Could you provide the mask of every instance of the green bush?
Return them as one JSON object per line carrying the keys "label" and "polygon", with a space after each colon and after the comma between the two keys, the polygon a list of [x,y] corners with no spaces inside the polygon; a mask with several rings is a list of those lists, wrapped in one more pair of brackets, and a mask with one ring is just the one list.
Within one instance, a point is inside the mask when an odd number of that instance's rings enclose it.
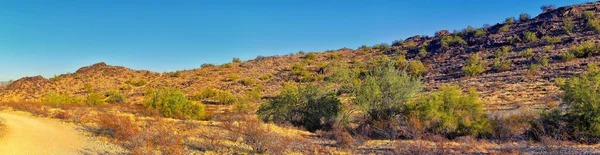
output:
{"label": "green bush", "polygon": [[285,83],[283,90],[277,94],[274,99],[267,104],[262,105],[257,112],[258,116],[265,121],[272,121],[276,123],[290,123],[296,126],[301,126],[310,131],[315,131],[321,129],[328,129],[332,125],[327,123],[334,119],[338,116],[341,109],[341,101],[330,91],[324,91],[314,86],[301,87],[295,86],[291,83]]}
{"label": "green bush", "polygon": [[450,47],[448,46],[458,45],[462,45],[466,44],[466,40],[465,42],[460,36],[443,36],[440,41],[440,46],[445,49],[447,49]]}
{"label": "green bush", "polygon": [[48,92],[43,98],[42,96],[41,102],[44,103],[54,105],[56,106],[61,105],[79,105],[83,103],[82,99],[76,97],[72,97],[66,94],[61,94],[54,92]]}
{"label": "green bush", "polygon": [[573,29],[573,24],[574,26],[572,19],[570,17],[567,17],[563,18],[563,30],[568,34],[572,33]]}
{"label": "green bush", "polygon": [[333,60],[337,59],[342,56],[342,53],[337,52],[335,53],[331,53],[327,55],[326,56],[327,59],[332,60]]}
{"label": "green bush", "polygon": [[411,77],[420,77],[424,76],[427,72],[427,69],[420,60],[413,60],[408,62],[408,67],[406,70]]}
{"label": "green bush", "polygon": [[428,53],[425,47],[423,47],[419,49],[418,55],[422,57],[428,56],[427,55]]}
{"label": "green bush", "polygon": [[128,80],[124,82],[127,84],[128,84],[132,85],[136,87],[138,87],[148,84],[148,81],[144,79],[136,79],[138,80],[132,79],[128,79]]}
{"label": "green bush", "polygon": [[221,67],[224,68],[229,68],[233,67],[233,64],[231,63],[224,63],[226,64],[222,64]]}
{"label": "green bush", "polygon": [[534,32],[525,31],[524,34],[524,38],[526,42],[537,42],[538,40],[537,34]]}
{"label": "green bush", "polygon": [[530,48],[527,49],[522,51],[518,53],[519,56],[523,58],[528,58],[528,59],[533,57],[535,55],[532,49]]}
{"label": "green bush", "polygon": [[509,27],[508,25],[502,25],[504,26],[500,27],[498,31],[501,32],[508,32],[510,28]]}
{"label": "green bush", "polygon": [[474,89],[470,89],[469,94],[463,94],[462,90],[459,86],[453,85],[443,85],[438,91],[431,94],[420,97],[413,104],[408,104],[407,108],[410,114],[418,116],[417,118],[423,122],[426,129],[431,132],[444,135],[448,137],[455,137],[469,135],[477,136],[485,133],[488,125],[488,119],[483,107],[483,103],[479,98],[479,94]]}
{"label": "green bush", "polygon": [[526,13],[523,13],[519,15],[519,20],[522,21],[526,21],[530,19],[530,15]]}
{"label": "green bush", "polygon": [[95,107],[96,106],[100,106],[104,104],[105,103],[104,99],[105,99],[104,95],[101,94],[96,92],[93,92],[89,94],[88,95],[85,102],[87,105]]}
{"label": "green bush", "polygon": [[182,73],[182,71],[177,71],[173,72],[169,74],[171,78],[172,77],[180,77]]}
{"label": "green bush", "polygon": [[570,48],[569,52],[572,53],[575,57],[582,58],[589,57],[597,54],[600,50],[600,46],[595,44],[593,41],[586,41],[581,44]]}
{"label": "green bush", "polygon": [[544,43],[549,44],[555,44],[560,42],[561,40],[560,36],[550,37],[552,36],[545,35],[547,36],[543,36],[541,39]]}
{"label": "green bush", "polygon": [[168,117],[182,118],[193,119],[201,119],[205,118],[204,104],[200,103],[194,103],[188,100],[183,93],[179,89],[175,88],[160,88],[158,89],[149,89],[145,92],[144,97],[144,103],[145,107],[155,109],[159,111],[163,116]]}
{"label": "green bush", "polygon": [[[564,82],[559,83],[560,88],[564,91],[561,95],[561,101],[567,106],[565,111],[557,108],[549,112],[542,113],[540,121],[536,122],[532,124],[532,130],[537,131],[550,136],[557,135],[570,138],[580,142],[595,143],[600,141],[600,88],[598,87],[600,84],[600,73],[591,69],[588,73],[575,77],[569,79]],[[533,136],[539,137],[538,134]],[[557,139],[561,137],[553,137]]]}
{"label": "green bush", "polygon": [[124,94],[119,91],[115,90],[112,90],[107,93],[108,97],[106,100],[107,103],[125,103],[127,98]]}
{"label": "green bush", "polygon": [[408,67],[409,63],[405,56],[406,55],[400,55],[396,57],[396,68],[401,69],[405,69],[403,68]]}
{"label": "green bush", "polygon": [[242,62],[240,58],[235,57],[232,59],[232,63],[241,63]]}
{"label": "green bush", "polygon": [[588,20],[594,19],[595,17],[595,12],[593,11],[584,11],[582,14],[582,16]]}
{"label": "green bush", "polygon": [[310,60],[316,60],[317,58],[317,54],[315,53],[311,53],[313,52],[306,54],[303,58],[303,59]]}
{"label": "green bush", "polygon": [[549,62],[549,58],[547,57],[542,57],[538,59],[537,58],[536,63],[542,66],[547,66]]}
{"label": "green bush", "polygon": [[515,22],[515,21],[514,17],[508,17],[510,18],[506,18],[505,21],[506,24],[514,24]]}
{"label": "green bush", "polygon": [[560,54],[559,53],[559,58],[560,56],[561,60],[568,61],[576,57],[575,56],[573,53],[569,52],[565,52]]}
{"label": "green bush", "polygon": [[511,68],[512,62],[511,60],[507,60],[502,58],[495,58],[493,65],[492,65],[494,70],[499,71],[509,71]]}
{"label": "green bush", "polygon": [[494,52],[493,57],[496,58],[501,58],[506,56],[511,52],[513,47],[511,46],[504,46]]}
{"label": "green bush", "polygon": [[250,113],[255,112],[256,110],[256,106],[261,100],[261,96],[262,92],[259,88],[256,88],[246,91],[242,94],[237,96],[237,100],[233,104],[234,108],[237,112]]}
{"label": "green bush", "polygon": [[485,72],[485,67],[484,69],[485,63],[485,61],[480,57],[478,53],[471,55],[466,62],[466,63],[461,69],[465,75],[470,76],[475,76]]}
{"label": "green bush", "polygon": [[194,93],[190,98],[191,99],[197,101],[198,101],[209,98],[215,97],[219,91],[213,88],[209,89],[206,89],[202,91]]}
{"label": "green bush", "polygon": [[593,32],[600,33],[600,19],[594,18],[593,19],[589,19],[587,22],[587,26],[593,30],[595,31]]}
{"label": "green bush", "polygon": [[202,68],[214,67],[216,65],[209,63],[204,63],[201,65],[201,69]]}
{"label": "green bush", "polygon": [[271,79],[273,76],[272,74],[264,74],[260,76],[259,79],[263,81]]}
{"label": "green bush", "polygon": [[253,85],[257,83],[257,80],[253,78],[245,78],[241,80],[240,79],[240,83],[243,85],[248,86]]}
{"label": "green bush", "polygon": [[223,104],[232,104],[236,101],[236,97],[231,93],[227,91],[217,91],[216,96],[215,94],[214,98],[218,103]]}
{"label": "green bush", "polygon": [[423,90],[423,83],[416,78],[409,76],[405,71],[396,69],[393,63],[386,63],[388,64],[381,65],[369,72],[361,84],[355,87],[354,94],[354,103],[357,104],[369,120],[379,120],[377,121],[389,120],[398,115],[402,112],[404,104]]}
{"label": "green bush", "polygon": [[482,37],[486,35],[488,33],[483,29],[477,29],[474,34],[475,37]]}
{"label": "green bush", "polygon": [[233,81],[237,80],[241,78],[240,75],[236,74],[230,74],[225,81]]}

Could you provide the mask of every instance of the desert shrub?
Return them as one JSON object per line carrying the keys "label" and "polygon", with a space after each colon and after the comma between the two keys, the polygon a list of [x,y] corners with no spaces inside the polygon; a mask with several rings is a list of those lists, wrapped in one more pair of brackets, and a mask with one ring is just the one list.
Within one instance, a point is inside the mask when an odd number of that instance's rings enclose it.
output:
{"label": "desert shrub", "polygon": [[232,59],[232,63],[241,63],[242,62],[240,58],[235,57]]}
{"label": "desert shrub", "polygon": [[96,123],[101,127],[96,133],[107,135],[116,138],[120,140],[128,140],[132,138],[137,135],[140,131],[140,129],[135,122],[135,118],[128,116],[120,116],[116,114],[106,113],[99,116]]}
{"label": "desert shrub", "polygon": [[474,34],[474,36],[478,37],[482,37],[486,35],[488,33],[483,29],[477,29]]}
{"label": "desert shrub", "polygon": [[586,25],[597,33],[600,33],[600,19],[594,18],[596,17],[592,17],[588,19]]}
{"label": "desert shrub", "polygon": [[370,51],[371,49],[372,48],[366,45],[362,45],[362,46],[358,48],[358,50],[365,51]]}
{"label": "desert shrub", "polygon": [[326,79],[327,82],[336,83],[334,84],[339,85],[338,92],[338,94],[351,93],[354,87],[355,86],[360,82],[358,77],[359,77],[360,72],[359,70],[361,69],[357,69],[351,70],[347,65],[343,65],[338,68],[328,77]]}
{"label": "desert shrub", "polygon": [[576,57],[579,58],[583,58],[592,56],[596,54],[600,51],[600,46],[595,44],[593,41],[585,41],[579,45],[571,47],[569,51],[571,53]]}
{"label": "desert shrub", "polygon": [[264,74],[260,76],[259,79],[263,81],[271,79],[273,76],[272,74]]}
{"label": "desert shrub", "polygon": [[506,24],[514,24],[515,22],[515,21],[514,17],[508,17],[510,18],[506,18],[505,21]]}
{"label": "desert shrub", "polygon": [[285,83],[283,90],[277,94],[274,99],[267,104],[261,105],[257,113],[264,121],[272,121],[278,123],[290,123],[296,126],[301,126],[310,131],[315,131],[321,129],[329,128],[330,124],[325,124],[325,121],[336,118],[341,108],[341,102],[332,91],[324,91],[315,86],[300,87],[296,86],[292,83]]}
{"label": "desert shrub", "polygon": [[112,90],[107,93],[108,98],[106,100],[107,103],[125,103],[125,102],[127,98],[124,94],[119,91],[115,90]]}
{"label": "desert shrub", "polygon": [[233,64],[231,63],[224,63],[226,64],[222,64],[221,67],[224,68],[229,68],[233,67]]}
{"label": "desert shrub", "polygon": [[495,58],[494,61],[493,65],[492,65],[494,70],[499,71],[509,71],[511,68],[512,62],[511,60],[507,60],[502,58]]}
{"label": "desert shrub", "polygon": [[417,60],[412,60],[408,62],[408,67],[406,70],[410,76],[415,77],[420,77],[424,76],[427,72],[427,68],[425,67],[421,61]]}
{"label": "desert shrub", "polygon": [[410,49],[415,49],[417,47],[416,42],[415,42],[412,40],[409,41],[405,43],[405,48]]}
{"label": "desert shrub", "polygon": [[260,101],[261,103],[261,96],[262,92],[259,88],[256,88],[249,90],[237,96],[235,103],[233,103],[234,108],[237,112],[241,112],[250,113],[255,112],[257,109],[256,104],[257,106]]}
{"label": "desert shrub", "polygon": [[526,21],[530,19],[530,15],[526,13],[521,13],[519,16],[519,20],[522,21]]}
{"label": "desert shrub", "polygon": [[209,63],[204,63],[201,65],[201,69],[202,68],[214,67],[216,65]]}
{"label": "desert shrub", "polygon": [[257,80],[253,78],[245,78],[241,80],[240,79],[240,83],[243,85],[248,86],[253,85],[257,83]]}
{"label": "desert shrub", "polygon": [[354,89],[354,103],[360,107],[360,108],[369,120],[389,120],[401,113],[406,102],[415,96],[422,90],[423,86],[421,81],[408,75],[405,71],[395,69],[392,62],[379,66],[374,69],[366,76],[361,84]]}
{"label": "desert shrub", "polygon": [[575,56],[572,52],[564,52],[560,54],[559,55],[560,59],[566,61],[568,61],[576,57]]}
{"label": "desert shrub", "polygon": [[231,93],[228,91],[217,91],[216,95],[214,97],[215,101],[216,101],[221,104],[231,104],[235,102],[236,100],[235,96]]}
{"label": "desert shrub", "polygon": [[564,17],[566,18],[563,18],[563,27],[562,27],[564,31],[568,34],[572,33],[573,29],[573,23],[572,18],[568,17]]}
{"label": "desert shrub", "polygon": [[385,43],[382,43],[380,44],[373,45],[375,46],[372,48],[380,50],[381,51],[387,51],[391,49],[391,46],[389,44]]}
{"label": "desert shrub", "polygon": [[501,32],[508,32],[509,30],[509,26],[508,25],[504,25],[500,27],[498,31]]}
{"label": "desert shrub", "polygon": [[534,73],[540,70],[542,67],[540,64],[532,63],[533,64],[529,64],[527,67],[527,68],[530,73]]}
{"label": "desert shrub", "polygon": [[544,5],[543,5],[539,8],[544,12],[550,11],[556,9],[556,6],[552,4],[546,4]]}
{"label": "desert shrub", "polygon": [[168,117],[188,118],[195,119],[201,119],[205,117],[204,105],[201,103],[194,103],[188,100],[186,96],[179,89],[175,88],[160,88],[158,89],[148,89],[144,95],[144,103],[145,107],[158,110],[163,116]]}
{"label": "desert shrub", "polygon": [[445,49],[447,49],[450,47],[448,46],[458,45],[462,45],[466,44],[466,40],[465,42],[460,36],[445,36],[441,38],[440,42],[440,46]]}
{"label": "desert shrub", "polygon": [[537,114],[527,111],[521,111],[521,112],[507,116],[499,116],[491,117],[488,121],[490,125],[488,137],[493,139],[506,141],[513,140],[517,141],[519,140],[523,140],[523,135],[531,128],[530,121],[537,119]]}
{"label": "desert shrub", "polygon": [[310,82],[318,80],[316,79],[318,78],[314,75],[304,67],[305,66],[299,63],[297,63],[292,66],[291,75],[297,76],[298,77],[300,81],[305,82]]}
{"label": "desert shrub", "polygon": [[128,79],[128,80],[124,82],[127,84],[132,85],[136,87],[138,87],[148,84],[148,81],[144,79]]}
{"label": "desert shrub", "polygon": [[171,73],[168,75],[171,77],[180,77],[182,73],[182,71],[176,71]]}
{"label": "desert shrub", "polygon": [[518,54],[520,57],[529,59],[533,57],[535,55],[532,49],[531,48],[527,48],[529,49],[526,49],[522,51],[521,50]]}
{"label": "desert shrub", "polygon": [[407,60],[405,55],[400,55],[398,56],[397,56],[395,60],[396,60],[396,68],[401,69],[405,69],[403,68],[408,67],[409,63],[408,60]]}
{"label": "desert shrub", "polygon": [[538,40],[537,34],[534,32],[525,31],[524,34],[524,38],[526,42],[537,42]]}
{"label": "desert shrub", "polygon": [[588,20],[590,20],[594,18],[595,18],[595,12],[593,11],[584,11],[582,14],[582,16]]}
{"label": "desert shrub", "polygon": [[236,74],[231,74],[224,80],[227,81],[233,81],[237,80],[241,78],[240,75]]}
{"label": "desert shrub", "polygon": [[91,92],[93,93],[88,94],[87,99],[86,97],[85,103],[90,106],[99,106],[103,104],[104,104],[105,101],[104,100],[105,98],[103,94],[95,92]]}
{"label": "desert shrub", "polygon": [[541,39],[544,43],[549,44],[555,44],[560,42],[561,40],[560,36],[556,36],[554,37],[546,35],[547,36],[543,36]]}
{"label": "desert shrub", "polygon": [[484,60],[480,57],[478,53],[471,55],[466,62],[466,63],[461,69],[465,75],[470,76],[475,76],[485,72],[485,67],[484,69],[485,64],[485,60]]}
{"label": "desert shrub", "polygon": [[[562,85],[559,87],[564,91],[561,97],[562,101],[568,108],[563,118],[567,120],[575,133],[573,133],[576,138],[576,140],[586,142],[597,142],[600,138],[600,88],[596,86],[600,85],[600,72],[589,72],[580,76],[569,79]],[[560,120],[560,116],[558,116]]]}
{"label": "desert shrub", "polygon": [[428,53],[426,48],[424,47],[423,47],[419,49],[418,54],[419,56],[423,57],[427,56]]}
{"label": "desert shrub", "polygon": [[337,59],[342,56],[342,53],[336,52],[338,53],[331,53],[327,55],[326,56],[327,59],[332,60],[333,60]]}
{"label": "desert shrub", "polygon": [[306,54],[303,58],[303,59],[310,60],[316,60],[317,58],[317,54],[315,53],[311,53],[313,52]]}
{"label": "desert shrub", "polygon": [[549,62],[549,58],[545,56],[543,57],[542,57],[536,60],[536,63],[542,66],[547,66]]}
{"label": "desert shrub", "polygon": [[45,96],[42,97],[41,102],[44,103],[54,105],[56,106],[61,105],[78,105],[83,103],[82,99],[76,97],[72,97],[67,94],[61,94],[54,92],[50,91],[52,92],[48,92]]}
{"label": "desert shrub", "polygon": [[474,89],[470,89],[468,94],[463,94],[462,90],[459,86],[453,85],[443,85],[438,91],[428,95],[423,96],[414,101],[414,103],[409,104],[407,108],[411,113],[416,115],[424,123],[425,129],[431,132],[444,135],[451,138],[460,136],[471,135],[476,136],[485,133],[488,121],[486,114],[483,107],[483,103],[479,98],[479,94]]}
{"label": "desert shrub", "polygon": [[211,89],[207,89],[194,93],[190,98],[190,99],[198,101],[201,100],[208,98],[215,97],[218,92],[219,91],[213,88],[209,88]]}

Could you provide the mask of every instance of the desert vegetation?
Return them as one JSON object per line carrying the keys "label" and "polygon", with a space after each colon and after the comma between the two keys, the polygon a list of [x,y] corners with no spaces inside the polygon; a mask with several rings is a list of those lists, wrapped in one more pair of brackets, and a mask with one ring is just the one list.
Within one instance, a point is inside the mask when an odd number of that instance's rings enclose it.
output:
{"label": "desert vegetation", "polygon": [[83,68],[74,73],[58,75],[54,78],[30,77],[15,81],[0,88],[0,107],[29,112],[36,116],[56,118],[82,126],[86,132],[103,137],[134,154],[388,154],[511,154],[528,153],[583,154],[593,152],[600,136],[600,112],[597,86],[600,72],[594,62],[598,61],[597,13],[593,11],[600,3],[587,3],[581,5],[557,8],[549,5],[542,7],[544,14],[535,18],[525,14],[505,19],[504,23],[476,28],[470,26],[453,32],[446,30],[438,31],[435,36],[416,36],[395,41],[391,44],[364,45],[355,50],[346,48],[324,52],[300,52],[282,56],[258,57],[254,60],[241,61],[238,57],[225,64],[202,64],[201,68],[165,73],[135,70],[100,63]]}

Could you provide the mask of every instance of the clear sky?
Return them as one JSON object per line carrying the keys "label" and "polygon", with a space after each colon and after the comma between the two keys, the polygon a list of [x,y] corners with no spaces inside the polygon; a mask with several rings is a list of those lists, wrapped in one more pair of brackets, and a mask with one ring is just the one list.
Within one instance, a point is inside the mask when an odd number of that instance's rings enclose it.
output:
{"label": "clear sky", "polygon": [[432,35],[435,31],[443,29],[451,30],[464,28],[469,25],[480,27],[484,24],[495,24],[511,16],[517,16],[521,13],[528,13],[534,16],[541,12],[540,6],[544,4],[553,4],[561,6],[587,2],[587,0],[506,0],[499,1],[477,0],[300,0],[193,0],[188,1],[170,0],[76,0],[62,1],[40,0],[0,0],[0,81],[29,76],[41,75],[48,77],[69,72],[75,72],[78,68],[100,62],[132,68],[150,70],[159,72],[198,68],[203,63],[228,63],[234,56],[245,60],[252,59],[259,55],[267,56],[294,53],[301,51],[322,51],[344,47],[355,48],[363,44],[370,45],[381,43],[386,43],[416,35]]}

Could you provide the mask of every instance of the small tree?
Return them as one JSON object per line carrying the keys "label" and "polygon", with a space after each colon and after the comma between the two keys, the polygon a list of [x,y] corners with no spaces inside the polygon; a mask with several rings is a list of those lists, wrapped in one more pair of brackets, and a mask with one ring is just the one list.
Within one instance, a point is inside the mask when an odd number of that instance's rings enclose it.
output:
{"label": "small tree", "polygon": [[463,94],[461,87],[454,85],[445,85],[440,88],[440,90],[431,94],[421,97],[414,102],[408,105],[407,109],[409,109],[410,113],[417,116],[424,124],[427,130],[450,137],[454,137],[467,135],[471,135],[475,136],[484,133],[487,125],[487,116],[483,108],[483,103],[479,98],[479,94],[474,89],[470,89],[468,94]]}
{"label": "small tree", "polygon": [[354,101],[362,110],[367,117],[371,120],[389,120],[403,111],[403,107],[406,102],[417,95],[422,90],[423,86],[421,81],[408,75],[404,70],[396,70],[393,63],[386,63],[372,71],[367,75],[360,86],[357,86],[354,92]]}
{"label": "small tree", "polygon": [[470,56],[466,62],[466,63],[462,68],[461,70],[463,71],[465,75],[470,76],[475,76],[485,72],[485,67],[484,69],[485,62],[479,55],[478,53]]}
{"label": "small tree", "polygon": [[407,70],[409,75],[412,77],[421,77],[425,75],[427,73],[426,68],[421,61],[417,60],[413,60],[409,62]]}
{"label": "small tree", "polygon": [[232,59],[232,63],[241,63],[242,62],[240,58],[235,57]]}
{"label": "small tree", "polygon": [[339,112],[341,109],[341,103],[332,91],[324,91],[315,86],[299,87],[292,83],[286,83],[282,91],[271,101],[267,104],[262,105],[257,112],[260,118],[266,121],[272,121],[278,123],[290,123],[296,126],[301,126],[311,132],[316,130],[329,128],[331,124],[326,123],[338,116]]}
{"label": "small tree", "polygon": [[145,107],[155,109],[159,111],[163,115],[166,117],[186,118],[197,119],[201,119],[205,118],[204,104],[200,103],[194,103],[188,100],[186,96],[179,89],[175,88],[160,88],[158,89],[149,89],[145,92],[144,97],[144,103]]}
{"label": "small tree", "polygon": [[105,101],[103,100],[105,99],[104,95],[101,94],[96,92],[93,92],[89,94],[88,95],[85,102],[86,102],[87,105],[92,106],[99,106],[103,104],[104,104]]}
{"label": "small tree", "polygon": [[519,16],[519,20],[521,21],[525,21],[530,19],[530,15],[526,13],[521,13]]}
{"label": "small tree", "polygon": [[551,11],[557,8],[556,7],[554,4],[546,4],[544,5],[543,5],[539,8],[544,12]]}

